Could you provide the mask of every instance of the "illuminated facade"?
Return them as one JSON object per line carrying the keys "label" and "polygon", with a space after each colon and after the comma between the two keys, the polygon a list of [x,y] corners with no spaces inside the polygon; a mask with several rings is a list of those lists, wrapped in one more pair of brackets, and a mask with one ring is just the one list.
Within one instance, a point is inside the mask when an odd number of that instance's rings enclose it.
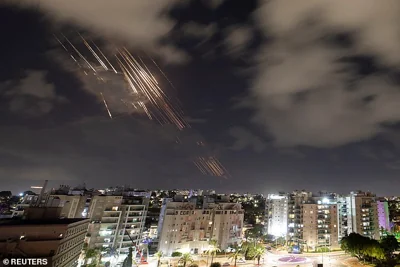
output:
{"label": "illuminated facade", "polygon": [[302,204],[302,242],[306,245],[306,249],[313,250],[317,250],[322,248],[331,249],[335,249],[339,248],[338,235],[338,226],[337,205],[336,198],[318,197],[306,203]]}
{"label": "illuminated facade", "polygon": [[383,201],[380,200],[376,201],[379,229],[382,230],[389,232],[391,231],[391,227],[389,217],[389,208],[388,203],[387,201]]}
{"label": "illuminated facade", "polygon": [[114,248],[121,254],[127,254],[130,247],[136,247],[142,243],[145,220],[148,206],[148,198],[144,197],[130,196],[113,196],[102,195],[100,196],[95,196],[92,198],[88,216],[91,221],[88,232],[90,236],[88,240],[89,247],[94,248]]}
{"label": "illuminated facade", "polygon": [[288,221],[288,196],[283,193],[278,194],[269,194],[267,198],[266,205],[266,225],[267,233],[276,237],[286,237],[287,233]]}
{"label": "illuminated facade", "polygon": [[242,236],[242,232],[244,213],[240,203],[204,203],[202,208],[196,207],[196,203],[190,202],[175,202],[170,200],[165,202],[161,211],[159,223],[159,250],[169,257],[174,251],[185,252],[189,252],[195,254],[200,254],[209,249],[209,240],[216,240],[221,250],[227,249],[231,245],[240,243]]}

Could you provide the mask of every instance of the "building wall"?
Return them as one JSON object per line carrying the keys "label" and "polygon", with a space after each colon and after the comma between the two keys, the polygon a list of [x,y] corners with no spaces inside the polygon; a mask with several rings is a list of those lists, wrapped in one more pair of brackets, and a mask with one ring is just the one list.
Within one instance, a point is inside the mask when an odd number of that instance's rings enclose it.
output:
{"label": "building wall", "polygon": [[391,228],[389,218],[389,213],[388,202],[384,201],[378,201],[376,202],[377,206],[378,220],[379,225],[379,229],[383,229],[390,232],[391,230]]}
{"label": "building wall", "polygon": [[349,206],[350,207],[349,214],[350,212],[349,221],[349,233],[354,232],[365,236],[371,238],[379,240],[380,236],[378,214],[377,205],[375,200],[375,196],[369,193],[359,192],[352,192],[348,198]]}
{"label": "building wall", "polygon": [[0,251],[4,256],[10,254],[16,257],[41,257],[50,259],[53,266],[76,266],[78,258],[81,252],[88,225],[89,220],[82,220],[82,221],[70,224],[17,225],[4,225],[0,227]]}
{"label": "building wall", "polygon": [[307,245],[310,250],[314,250],[324,248],[335,249],[339,248],[338,236],[337,205],[336,201],[329,201],[325,202],[322,200],[316,200],[317,204],[302,204],[303,215],[302,220],[303,230],[302,237],[303,235],[303,240]]}
{"label": "building wall", "polygon": [[285,236],[285,238],[287,234],[288,222],[288,199],[287,195],[280,195],[270,194],[267,198],[267,202],[266,206],[267,210],[266,212],[267,216],[266,220],[267,232],[269,234],[278,237]]}
{"label": "building wall", "polygon": [[[123,254],[128,252],[129,247],[137,246],[142,242],[145,220],[148,206],[148,202],[143,201],[143,204],[123,204],[126,202],[130,202],[124,196],[94,196],[92,199],[88,215],[91,221],[88,232],[90,234],[90,238],[88,239],[89,247],[95,248],[108,247],[113,247]],[[142,198],[138,199],[146,199]]]}
{"label": "building wall", "polygon": [[164,213],[160,215],[162,224],[160,228],[159,236],[160,240],[159,245],[159,249],[166,255],[171,255],[174,251],[189,252],[196,254],[202,253],[209,248],[209,241],[213,239],[217,241],[219,247],[223,250],[236,243],[239,243],[242,237],[243,218],[244,214],[240,204],[227,203],[215,204],[210,204],[203,209],[196,209],[196,204],[187,202],[166,202],[162,210]]}
{"label": "building wall", "polygon": [[47,206],[51,206],[62,207],[60,216],[66,218],[85,218],[82,214],[85,208],[86,201],[88,198],[87,196],[73,195],[50,195],[47,201]]}

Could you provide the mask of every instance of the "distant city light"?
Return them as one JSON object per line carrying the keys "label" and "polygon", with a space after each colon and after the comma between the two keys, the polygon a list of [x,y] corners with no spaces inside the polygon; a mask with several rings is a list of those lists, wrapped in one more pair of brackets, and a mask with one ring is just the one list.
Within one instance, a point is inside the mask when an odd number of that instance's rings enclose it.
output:
{"label": "distant city light", "polygon": [[23,195],[23,193],[21,193],[18,195],[22,197]]}

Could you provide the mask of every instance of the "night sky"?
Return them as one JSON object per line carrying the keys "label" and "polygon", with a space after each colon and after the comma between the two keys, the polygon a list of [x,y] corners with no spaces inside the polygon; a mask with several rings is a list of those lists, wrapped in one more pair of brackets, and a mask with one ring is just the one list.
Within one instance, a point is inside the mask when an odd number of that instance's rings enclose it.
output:
{"label": "night sky", "polygon": [[[11,190],[16,193],[44,183],[45,178],[51,180],[51,186],[62,184],[78,185],[84,183],[89,187],[128,185],[138,188],[212,188],[225,192],[244,192],[267,193],[300,189],[315,191],[325,190],[344,193],[355,190],[369,190],[381,195],[398,195],[400,186],[400,77],[398,72],[400,65],[400,3],[396,0],[352,0],[323,1],[305,0],[297,2],[282,0],[263,1],[215,0],[118,0],[53,1],[26,0],[0,2],[0,109],[0,190]],[[153,64],[151,70],[168,96],[180,101],[187,120],[192,125],[191,129],[179,132],[171,125],[162,126],[142,114],[121,112],[114,119],[110,119],[101,100],[93,91],[96,85],[86,80],[53,38],[53,33],[78,31],[96,39],[106,50],[114,44],[127,46],[133,54],[147,55],[155,60],[173,84],[174,89]],[[202,175],[191,162],[191,158],[201,153],[216,155],[231,174],[228,179]],[[191,144],[198,139],[207,142],[207,152],[201,151]],[[176,144],[176,136],[181,136],[183,144]]]}

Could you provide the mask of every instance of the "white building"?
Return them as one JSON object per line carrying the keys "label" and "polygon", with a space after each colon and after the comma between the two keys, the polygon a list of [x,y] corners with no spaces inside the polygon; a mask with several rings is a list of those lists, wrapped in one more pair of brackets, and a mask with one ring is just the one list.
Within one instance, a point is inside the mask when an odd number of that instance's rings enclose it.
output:
{"label": "white building", "polygon": [[225,250],[231,245],[240,243],[242,236],[243,219],[244,213],[240,203],[204,203],[202,208],[196,208],[196,203],[190,202],[181,202],[165,201],[160,215],[159,238],[159,250],[166,255],[171,255],[174,251],[185,252],[190,252],[194,254],[199,254],[209,249],[209,240],[216,240],[221,250]]}
{"label": "white building", "polygon": [[266,212],[267,216],[266,220],[267,226],[267,233],[276,237],[281,237],[287,235],[288,217],[288,195],[280,193],[282,194],[269,194],[267,198],[266,208],[267,210]]}
{"label": "white building", "polygon": [[142,243],[144,226],[148,205],[148,199],[146,198],[133,196],[102,196],[93,196],[91,203],[88,216],[91,220],[88,232],[90,236],[89,243],[89,247],[95,247],[114,248],[121,254],[127,254],[130,247],[136,247]]}

